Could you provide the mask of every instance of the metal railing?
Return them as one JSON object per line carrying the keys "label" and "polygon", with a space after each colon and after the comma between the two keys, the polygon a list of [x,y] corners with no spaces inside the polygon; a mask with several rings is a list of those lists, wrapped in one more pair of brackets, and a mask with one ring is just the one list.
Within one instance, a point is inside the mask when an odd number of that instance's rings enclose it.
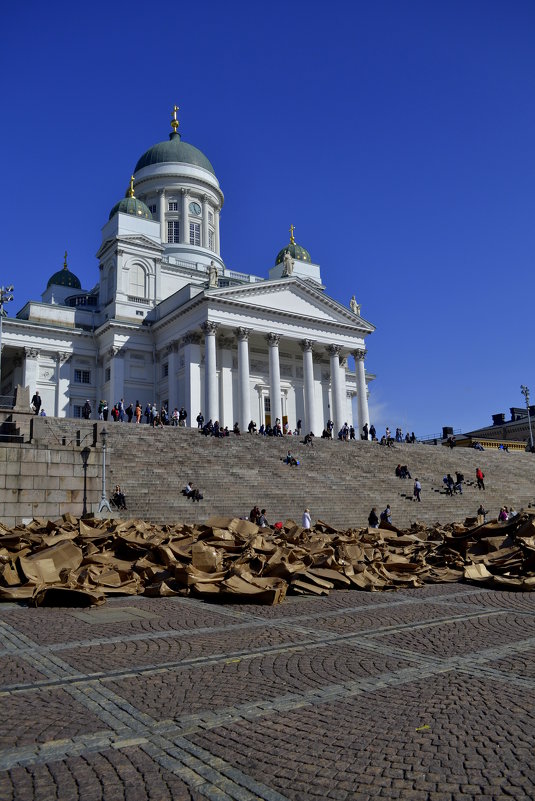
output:
{"label": "metal railing", "polygon": [[[418,441],[422,443],[426,443],[431,442],[435,440],[444,440],[443,431],[437,433],[419,436],[417,437]],[[462,428],[453,429],[452,433],[447,436],[457,436],[462,434]]]}

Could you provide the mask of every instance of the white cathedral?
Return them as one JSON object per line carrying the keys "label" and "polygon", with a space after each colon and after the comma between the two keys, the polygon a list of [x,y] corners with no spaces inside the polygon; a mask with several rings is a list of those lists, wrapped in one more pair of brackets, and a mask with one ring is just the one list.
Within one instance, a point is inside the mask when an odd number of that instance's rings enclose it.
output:
{"label": "white cathedral", "polygon": [[[307,250],[296,243],[291,226],[289,243],[279,252],[267,278],[227,269],[221,255],[219,222],[224,196],[210,161],[199,149],[181,140],[175,106],[168,140],[153,145],[137,161],[127,194],[112,209],[102,231],[102,243],[98,252],[100,279],[94,288],[86,291],[67,263],[50,277],[40,301],[29,301],[14,318],[3,318],[0,395],[10,395],[19,383],[30,388],[30,397],[38,390],[47,416],[78,417],[87,398],[91,403],[93,415],[101,398],[111,407],[117,401],[164,404],[171,412],[182,405],[188,412],[188,425],[194,425],[198,412],[231,428],[236,421],[244,431],[252,419],[259,426],[279,419],[294,428],[301,418],[304,431],[320,435],[327,419],[333,419],[336,433],[346,422],[362,428],[369,421],[367,384],[374,376],[365,372],[365,338],[375,327],[362,318],[354,296],[347,308],[326,294],[319,270]],[[350,370],[348,356],[355,358],[355,371]],[[358,407],[358,421],[353,419],[353,408]]]}

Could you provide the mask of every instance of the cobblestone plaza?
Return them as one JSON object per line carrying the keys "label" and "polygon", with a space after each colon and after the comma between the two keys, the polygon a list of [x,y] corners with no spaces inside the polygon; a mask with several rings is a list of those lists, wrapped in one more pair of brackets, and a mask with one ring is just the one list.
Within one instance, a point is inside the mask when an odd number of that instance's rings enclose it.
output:
{"label": "cobblestone plaza", "polygon": [[533,799],[535,792],[533,708],[535,696],[535,594],[492,591],[455,583],[393,593],[332,592],[328,598],[290,597],[280,606],[215,605],[191,598],[118,597],[97,609],[32,609],[7,603],[0,607],[2,721],[0,751],[0,798],[4,801],[146,801],[220,799],[281,801],[298,799],[447,801]]}

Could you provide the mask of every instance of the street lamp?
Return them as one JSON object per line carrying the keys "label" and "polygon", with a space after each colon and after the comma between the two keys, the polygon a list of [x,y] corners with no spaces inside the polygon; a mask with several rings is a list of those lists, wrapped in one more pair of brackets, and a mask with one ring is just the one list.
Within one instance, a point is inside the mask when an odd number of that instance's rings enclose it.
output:
{"label": "street lamp", "polygon": [[2,343],[2,325],[3,317],[7,314],[4,309],[4,304],[13,300],[13,295],[11,294],[14,289],[13,285],[5,286],[0,287],[0,396],[1,394],[2,383],[1,380],[1,365]]}
{"label": "street lamp", "polygon": [[84,476],[83,504],[82,517],[86,517],[87,513],[87,466],[89,457],[91,452],[90,448],[86,446],[81,452],[81,456],[83,464]]}
{"label": "street lamp", "polygon": [[534,446],[530,414],[529,391],[528,387],[524,385],[521,385],[521,392],[525,398],[527,411],[529,431],[530,435],[530,444],[531,452],[535,451],[534,450]]}
{"label": "street lamp", "polygon": [[111,515],[111,510],[109,502],[106,495],[106,456],[107,432],[104,426],[100,434],[102,445],[102,495],[99,506],[98,511],[100,513],[106,508]]}

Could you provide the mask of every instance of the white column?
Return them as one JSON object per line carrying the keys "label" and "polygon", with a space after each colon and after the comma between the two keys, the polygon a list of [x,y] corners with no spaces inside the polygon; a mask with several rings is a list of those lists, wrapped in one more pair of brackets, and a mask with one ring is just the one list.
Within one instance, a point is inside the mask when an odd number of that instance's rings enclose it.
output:
{"label": "white column", "polygon": [[312,432],[319,437],[319,429],[317,425],[315,411],[315,397],[314,376],[313,353],[313,345],[315,344],[313,340],[306,339],[301,342],[303,356],[304,403],[305,417],[303,429],[305,434]]}
{"label": "white column", "polygon": [[178,392],[178,379],[177,375],[178,369],[178,348],[179,342],[176,340],[168,344],[168,410],[170,417],[174,409],[179,407]]}
{"label": "white column", "polygon": [[189,197],[186,189],[181,189],[181,210],[180,233],[180,243],[187,244],[189,243],[188,205]]}
{"label": "white column", "polygon": [[250,329],[241,327],[236,330],[236,335],[238,339],[238,385],[239,407],[239,423],[241,431],[246,431],[251,419],[250,400],[249,356],[248,340]]}
{"label": "white column", "polygon": [[216,333],[218,326],[216,322],[207,321],[200,326],[205,337],[205,416],[207,420],[211,419],[214,422],[219,419],[218,389],[217,378],[216,355]]}
{"label": "white column", "polygon": [[109,350],[110,364],[110,397],[108,401],[110,411],[114,404],[120,401],[124,396],[124,351],[115,345]]}
{"label": "white column", "polygon": [[[56,383],[54,405],[54,415],[57,417],[66,417],[68,414],[69,400],[70,368],[68,362],[71,354],[65,353],[57,353],[55,357],[56,363]],[[96,389],[98,394],[98,382],[95,380]],[[99,400],[97,396],[97,405]]]}
{"label": "white column", "polygon": [[209,208],[207,195],[203,195],[202,200],[202,239],[201,243],[202,247],[207,248],[209,244],[208,225],[208,214]]}
{"label": "white column", "polygon": [[281,393],[280,376],[279,347],[280,335],[271,333],[266,336],[269,348],[269,368],[270,390],[271,418],[272,426],[278,418],[282,424],[282,414]]}
{"label": "white column", "polygon": [[159,209],[160,231],[161,242],[163,243],[167,242],[166,219],[166,203],[165,190],[159,190]]}
{"label": "white column", "polygon": [[197,427],[196,418],[201,409],[201,380],[200,367],[201,363],[200,340],[200,335],[195,332],[186,334],[183,339],[184,351],[184,397],[183,404],[188,414],[187,425],[191,427]]}
{"label": "white column", "polygon": [[341,382],[339,356],[341,350],[341,346],[332,344],[327,347],[330,358],[331,384],[331,412],[334,425],[334,435],[335,439],[345,420],[342,420],[343,412],[343,408],[341,402]]}
{"label": "white column", "polygon": [[347,422],[349,426],[350,422],[348,412],[348,403],[346,381],[346,371],[347,359],[343,356],[340,360],[340,399],[341,409],[342,425]]}
{"label": "white column", "polygon": [[220,423],[224,426],[232,427],[237,420],[233,414],[233,396],[232,363],[233,363],[232,352],[233,340],[229,337],[224,337],[219,341],[220,351],[220,364],[219,405]]}
{"label": "white column", "polygon": [[220,256],[220,212],[219,208],[214,210],[214,224],[215,246],[215,252]]}
{"label": "white column", "polygon": [[32,348],[24,348],[23,379],[23,385],[29,387],[30,393],[30,400],[35,393],[37,386],[39,350]]}
{"label": "white column", "polygon": [[367,351],[363,349],[358,349],[353,354],[355,359],[356,369],[357,391],[358,415],[359,435],[362,436],[363,425],[367,424],[369,429],[370,424],[366,382],[364,361],[366,356]]}

